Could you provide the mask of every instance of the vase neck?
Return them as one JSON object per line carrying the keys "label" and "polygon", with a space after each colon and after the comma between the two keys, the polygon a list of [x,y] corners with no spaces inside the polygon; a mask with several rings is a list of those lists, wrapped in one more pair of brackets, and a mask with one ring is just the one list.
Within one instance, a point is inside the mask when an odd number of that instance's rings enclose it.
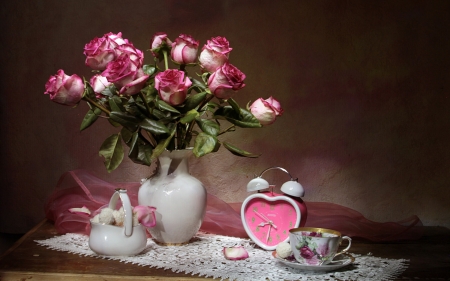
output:
{"label": "vase neck", "polygon": [[185,149],[187,150],[175,150],[171,152],[167,151],[163,152],[158,158],[159,164],[159,175],[164,176],[174,173],[180,174],[185,173],[189,173],[188,160],[189,155],[192,153],[192,150]]}

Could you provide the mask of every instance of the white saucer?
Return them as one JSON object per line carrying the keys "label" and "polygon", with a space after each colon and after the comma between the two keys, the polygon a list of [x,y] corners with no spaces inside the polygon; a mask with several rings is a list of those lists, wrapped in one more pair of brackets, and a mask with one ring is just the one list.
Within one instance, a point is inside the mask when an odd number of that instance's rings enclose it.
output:
{"label": "white saucer", "polygon": [[311,265],[299,264],[298,262],[294,261],[289,261],[285,259],[279,257],[276,253],[276,251],[273,251],[272,254],[277,260],[285,265],[290,267],[293,268],[307,271],[322,272],[330,271],[339,269],[348,265],[354,262],[355,261],[354,257],[349,254],[341,255],[337,257],[336,256],[336,260],[334,260],[328,264],[319,266],[315,265]]}

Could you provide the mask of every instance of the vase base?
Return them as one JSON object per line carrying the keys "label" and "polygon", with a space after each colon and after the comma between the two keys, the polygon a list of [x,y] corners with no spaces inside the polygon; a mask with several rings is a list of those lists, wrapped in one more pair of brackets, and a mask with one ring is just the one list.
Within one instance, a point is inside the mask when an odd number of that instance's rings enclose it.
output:
{"label": "vase base", "polygon": [[158,245],[163,246],[181,246],[186,245],[190,243],[190,240],[186,242],[178,243],[172,243],[160,242],[156,240],[152,240]]}

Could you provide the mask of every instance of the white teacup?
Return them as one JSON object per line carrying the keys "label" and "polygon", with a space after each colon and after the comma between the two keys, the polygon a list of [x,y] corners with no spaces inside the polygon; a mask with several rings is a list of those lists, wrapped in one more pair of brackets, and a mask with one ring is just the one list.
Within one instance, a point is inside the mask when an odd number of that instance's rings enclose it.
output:
{"label": "white teacup", "polygon": [[[340,232],[334,230],[322,228],[301,227],[299,228],[291,229],[289,232],[289,238],[292,251],[297,262],[301,264],[317,266],[327,264],[332,261],[335,257],[348,251],[351,246],[351,239],[347,236],[342,236]],[[348,246],[338,253],[338,249],[343,239],[348,240]]]}

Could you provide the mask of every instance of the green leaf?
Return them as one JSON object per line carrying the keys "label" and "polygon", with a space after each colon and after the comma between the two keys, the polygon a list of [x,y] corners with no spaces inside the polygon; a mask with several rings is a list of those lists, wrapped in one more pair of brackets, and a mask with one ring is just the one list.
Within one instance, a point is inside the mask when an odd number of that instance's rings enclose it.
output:
{"label": "green leaf", "polygon": [[117,90],[115,86],[113,85],[115,84],[111,84],[111,85],[105,88],[101,93],[103,95],[110,97],[112,97],[116,94]]}
{"label": "green leaf", "polygon": [[157,95],[157,91],[154,87],[153,85],[149,85],[145,87],[140,91],[146,96],[147,102],[153,101],[156,97]]}
{"label": "green leaf", "polygon": [[212,101],[208,102],[207,106],[206,107],[206,111],[210,112],[214,114],[214,113],[218,107],[219,109],[220,107],[220,105],[214,102],[210,102]]}
{"label": "green leaf", "polygon": [[151,145],[137,132],[136,132],[132,134],[132,136],[130,144],[130,150],[128,155],[129,157],[134,163],[141,164],[149,166],[151,165],[151,157],[153,149]]}
{"label": "green leaf", "polygon": [[196,88],[200,90],[201,91],[205,91],[206,87],[206,85],[200,81],[196,79],[192,78],[191,81],[192,81],[192,85],[191,88]]}
{"label": "green leaf", "polygon": [[214,118],[219,119],[225,119],[231,123],[236,125],[237,126],[245,128],[259,128],[263,126],[260,123],[254,116],[251,112],[241,108],[240,111],[240,115],[236,113],[234,109],[230,106],[224,106],[226,107],[219,108],[214,114]]}
{"label": "green leaf", "polygon": [[114,127],[118,127],[122,126],[122,125],[114,121],[110,118],[106,119],[108,120],[110,124]]}
{"label": "green leaf", "polygon": [[240,106],[231,98],[230,97],[227,101],[231,106],[236,113],[240,115]]}
{"label": "green leaf", "polygon": [[82,122],[80,127],[80,131],[82,131],[92,125],[98,118],[102,111],[99,108],[95,107],[94,108],[89,110],[85,116]]}
{"label": "green leaf", "polygon": [[129,145],[131,138],[132,140],[133,133],[127,129],[128,128],[123,127],[120,132],[122,139],[129,147],[131,145]]}
{"label": "green leaf", "polygon": [[141,120],[127,113],[123,112],[112,111],[110,114],[110,118],[114,121],[122,125],[123,126],[130,128],[131,128],[133,132],[136,128],[138,123],[140,123]]}
{"label": "green leaf", "polygon": [[152,161],[156,160],[159,155],[161,155],[161,153],[165,151],[165,150],[169,145],[175,134],[176,130],[176,126],[174,126],[173,125],[172,130],[168,138],[161,140],[153,150],[153,152],[150,159]]}
{"label": "green leaf", "polygon": [[153,120],[148,118],[146,118],[139,123],[139,126],[143,129],[152,133],[156,135],[164,134],[165,133],[169,134],[170,132],[169,130],[162,122]]}
{"label": "green leaf", "polygon": [[124,106],[123,108],[122,100],[118,96],[114,96],[108,99],[111,110],[111,111],[124,112],[125,110]]}
{"label": "green leaf", "polygon": [[161,100],[157,100],[157,105],[160,110],[165,110],[170,112],[177,113],[179,114],[180,112],[176,109],[165,102]]}
{"label": "green leaf", "polygon": [[199,114],[197,110],[193,109],[186,113],[186,115],[182,118],[180,119],[180,123],[185,124],[189,123],[199,116]]}
{"label": "green leaf", "polygon": [[122,145],[120,137],[120,134],[113,134],[104,141],[99,151],[99,155],[104,157],[105,159],[104,163],[106,168],[108,172],[110,172],[117,168],[123,160],[124,154]]}
{"label": "green leaf", "polygon": [[196,157],[200,157],[212,152],[217,151],[220,145],[217,138],[214,136],[209,135],[205,133],[202,132],[196,137],[193,152]]}
{"label": "green leaf", "polygon": [[219,124],[214,121],[209,119],[205,119],[197,118],[196,121],[197,125],[202,129],[202,131],[212,136],[217,136],[220,130],[220,128]]}
{"label": "green leaf", "polygon": [[201,92],[199,93],[194,95],[190,95],[185,101],[185,103],[184,110],[187,111],[191,110],[197,107],[205,98],[207,94],[207,92]]}
{"label": "green leaf", "polygon": [[157,70],[155,66],[151,65],[143,65],[143,70],[146,75],[150,75],[150,76],[154,74],[156,71]]}
{"label": "green leaf", "polygon": [[[203,80],[205,85],[208,83],[209,76],[212,74],[208,72],[206,72],[201,75],[202,79]],[[206,87],[205,88],[206,90]]]}
{"label": "green leaf", "polygon": [[229,143],[225,142],[223,142],[224,147],[228,149],[229,151],[235,155],[240,156],[246,157],[255,158],[259,157],[261,155],[254,154],[240,149],[234,146]]}
{"label": "green leaf", "polygon": [[158,119],[159,120],[163,119],[167,119],[170,118],[171,114],[170,112],[166,112],[159,110],[155,108],[155,109],[152,110],[151,115]]}
{"label": "green leaf", "polygon": [[85,86],[85,89],[83,93],[83,97],[85,96],[89,97],[89,98],[94,100],[96,99],[95,94],[91,86],[88,81],[83,78]]}

